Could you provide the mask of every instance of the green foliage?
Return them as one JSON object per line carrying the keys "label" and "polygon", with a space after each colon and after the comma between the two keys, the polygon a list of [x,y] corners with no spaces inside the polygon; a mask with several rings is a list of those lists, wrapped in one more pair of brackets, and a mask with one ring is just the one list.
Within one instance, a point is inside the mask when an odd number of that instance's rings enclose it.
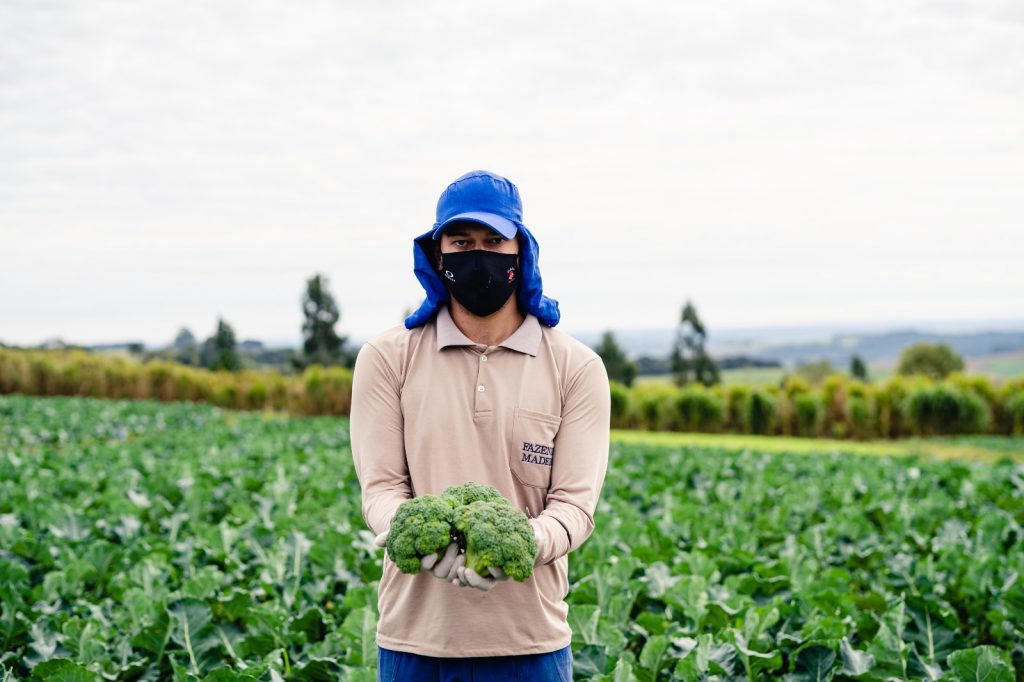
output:
{"label": "green foliage", "polygon": [[[382,556],[363,520],[345,420],[226,411],[209,405],[0,395],[0,667],[11,680],[289,680],[374,679],[377,595]],[[798,454],[737,448],[614,444],[592,535],[569,556],[568,614],[577,679],[604,680],[801,679],[1014,680],[1024,675],[1024,587],[1019,578],[1024,545],[1020,466],[1008,457],[994,464],[853,454],[836,449]]]}
{"label": "green foliage", "polygon": [[[946,383],[979,397],[986,406],[978,420],[962,419],[928,428],[919,420],[915,431],[907,414],[907,395],[915,388],[936,385],[924,375],[895,375],[879,383],[858,382],[845,374],[831,374],[818,387],[798,375],[783,376],[776,386],[718,385],[707,387],[692,383],[681,389],[669,383],[642,383],[632,387],[610,380],[612,427],[630,429],[749,433],[746,409],[747,394],[756,388],[774,399],[773,434],[839,438],[898,438],[924,432],[977,433],[979,428],[993,434],[1024,433],[1018,395],[1024,392],[1024,378],[994,383],[984,376],[953,372]],[[63,351],[0,349],[0,392],[36,395],[74,395],[113,398],[153,398],[158,400],[206,402],[233,409],[286,411],[296,415],[347,415],[350,411],[352,372],[347,367],[311,365],[299,376],[250,370],[213,372],[157,359],[141,364],[125,357],[110,357],[79,350]]]}
{"label": "green foliage", "polygon": [[848,419],[851,430],[851,434],[854,438],[865,439],[874,436],[874,408],[872,396],[867,385],[859,381],[855,380],[848,385],[846,406],[848,413]]}
{"label": "green foliage", "polygon": [[222,370],[234,372],[241,369],[241,360],[238,354],[236,340],[234,332],[230,325],[222,319],[218,318],[217,327],[214,335],[210,337],[204,342],[201,352],[201,359],[204,367],[211,370]]}
{"label": "green foliage", "polygon": [[724,426],[729,432],[740,433],[745,432],[745,425],[744,406],[747,394],[752,390],[750,387],[739,385],[726,386],[724,395],[725,401],[725,422]]}
{"label": "green foliage", "polygon": [[823,411],[820,398],[810,393],[798,393],[792,400],[796,417],[797,426],[796,435],[811,437],[818,435]]}
{"label": "green foliage", "polygon": [[614,380],[610,380],[610,418],[613,428],[623,428],[629,426],[630,391],[626,386]]}
{"label": "green foliage", "polygon": [[628,387],[632,385],[637,373],[637,364],[629,359],[616,341],[611,331],[605,331],[602,336],[600,343],[594,350],[601,358],[604,363],[609,379],[623,384]]}
{"label": "green foliage", "polygon": [[674,344],[669,357],[671,369],[676,386],[684,386],[689,383],[696,382],[708,386],[720,383],[720,373],[717,366],[705,350],[707,332],[694,306],[690,301],[686,301],[681,313]]}
{"label": "green foliage", "polygon": [[964,370],[964,360],[946,343],[932,344],[923,342],[907,346],[901,353],[896,373],[903,375],[915,375],[920,374],[928,376],[934,379],[941,379],[953,372]]}
{"label": "green foliage", "polygon": [[1024,391],[1020,391],[1012,394],[1006,402],[1007,406],[1007,410],[1011,419],[1013,434],[1018,435],[1024,434]]}
{"label": "green foliage", "polygon": [[690,385],[683,388],[675,398],[676,416],[681,430],[695,432],[718,432],[721,428],[724,412],[723,400],[715,394],[699,386]]}
{"label": "green foliage", "polygon": [[345,352],[346,337],[339,336],[335,330],[335,325],[340,321],[340,312],[334,296],[329,291],[329,281],[325,275],[316,274],[306,282],[306,288],[302,297],[302,311],[304,319],[302,327],[303,341],[303,355],[301,359],[296,359],[301,367],[316,364],[326,366],[342,364],[350,368],[354,366],[354,359]]}
{"label": "green foliage", "polygon": [[987,404],[972,391],[961,389],[952,384],[940,383],[940,384],[920,386],[912,391],[905,399],[905,410],[912,429],[915,435],[934,435],[960,433],[965,434],[985,432],[991,418]]}
{"label": "green foliage", "polygon": [[776,399],[766,391],[758,389],[748,392],[744,398],[743,411],[744,422],[747,433],[756,434],[770,434],[775,424],[776,418]]}
{"label": "green foliage", "polygon": [[859,380],[864,381],[868,381],[868,374],[866,365],[863,360],[859,355],[853,355],[851,359],[850,372],[851,376]]}
{"label": "green foliage", "polygon": [[347,368],[311,366],[298,376],[286,376],[273,372],[246,370],[235,372],[206,370],[160,360],[152,360],[144,364],[122,357],[109,357],[84,351],[32,351],[0,349],[0,392],[40,395],[59,395],[206,402],[233,409],[280,410],[299,415],[331,414],[346,415],[350,410],[352,371]]}
{"label": "green foliage", "polygon": [[795,368],[795,374],[813,386],[819,386],[824,382],[826,378],[835,373],[835,369],[827,359],[823,359],[818,361],[805,363],[800,365]]}
{"label": "green foliage", "polygon": [[391,521],[386,543],[387,553],[398,569],[404,573],[415,574],[420,572],[422,556],[443,552],[452,541],[451,528],[453,505],[448,499],[432,495],[422,495],[407,500],[398,507]]}
{"label": "green foliage", "polygon": [[874,394],[876,413],[876,429],[879,435],[884,438],[894,438],[906,435],[909,429],[905,413],[905,399],[911,385],[905,377],[894,376],[874,388]]}

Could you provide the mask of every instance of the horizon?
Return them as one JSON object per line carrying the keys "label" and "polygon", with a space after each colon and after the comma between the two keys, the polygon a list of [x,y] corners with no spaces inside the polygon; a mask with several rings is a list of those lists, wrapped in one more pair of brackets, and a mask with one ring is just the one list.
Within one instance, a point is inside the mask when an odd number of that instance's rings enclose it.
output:
{"label": "horizon", "polygon": [[[889,322],[885,321],[847,322],[836,324],[736,326],[717,329],[708,328],[708,344],[723,343],[722,336],[728,337],[727,343],[739,343],[745,333],[760,336],[775,336],[774,343],[812,343],[816,340],[824,341],[839,336],[863,334],[869,335],[897,333],[946,334],[978,334],[1008,332],[1024,332],[1024,318],[981,318],[957,320],[928,320]],[[86,341],[57,335],[29,342],[15,341],[0,335],[0,343],[12,346],[31,347],[59,340],[65,344],[92,347],[142,343],[147,350],[166,348],[172,344],[180,326],[164,340],[158,341],[133,338],[96,340]],[[599,337],[606,331],[611,331],[621,344],[623,336],[673,332],[675,326],[578,330],[562,329],[573,338]],[[238,343],[257,341],[269,349],[301,347],[303,337],[259,337],[240,334],[234,329]],[[374,335],[354,335],[336,327],[336,332],[345,337],[350,345],[358,341],[360,345]],[[198,333],[193,329],[187,327],[199,343],[213,334],[213,329],[208,333]]]}

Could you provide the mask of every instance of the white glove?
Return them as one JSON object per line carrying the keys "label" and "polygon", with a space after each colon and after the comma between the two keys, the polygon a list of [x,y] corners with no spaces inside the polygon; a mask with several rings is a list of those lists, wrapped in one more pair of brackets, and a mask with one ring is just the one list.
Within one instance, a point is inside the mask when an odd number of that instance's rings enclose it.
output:
{"label": "white glove", "polygon": [[[430,572],[434,577],[458,584],[459,582],[456,569],[464,565],[465,561],[464,555],[459,553],[459,545],[454,541],[448,544],[443,556],[439,553],[432,553],[421,558],[421,572]],[[389,530],[387,529],[375,537],[374,544],[379,547],[386,547],[386,540]]]}
{"label": "white glove", "polygon": [[459,544],[453,541],[449,543],[443,554],[434,553],[421,558],[421,572],[427,571],[437,578],[459,584],[457,570],[465,565],[465,556],[459,552]]}
{"label": "white glove", "polygon": [[[448,546],[443,555],[439,553],[432,553],[421,558],[421,572],[428,572],[436,578],[445,580],[462,587],[473,587],[487,592],[498,583],[509,579],[508,575],[499,567],[494,566],[488,567],[491,577],[483,577],[471,568],[465,567],[465,555],[459,552],[459,545],[453,541]],[[374,545],[380,547],[386,547],[387,530],[375,536]]]}
{"label": "white glove", "polygon": [[463,561],[463,565],[457,568],[458,578],[460,582],[461,586],[466,586],[473,587],[482,591],[487,591],[491,589],[498,583],[509,579],[509,577],[500,567],[492,566],[487,567],[492,577],[485,577],[481,576],[471,568],[465,567]]}

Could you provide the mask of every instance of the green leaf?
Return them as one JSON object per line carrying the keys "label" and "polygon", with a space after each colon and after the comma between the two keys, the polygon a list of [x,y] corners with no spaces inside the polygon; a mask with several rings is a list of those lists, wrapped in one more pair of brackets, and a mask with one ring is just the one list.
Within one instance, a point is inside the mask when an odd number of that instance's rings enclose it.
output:
{"label": "green leaf", "polygon": [[377,654],[376,636],[377,618],[375,611],[367,607],[360,607],[350,612],[346,617],[342,625],[341,631],[349,646],[349,656],[346,660],[347,664],[369,666],[375,665]]}
{"label": "green leaf", "polygon": [[99,675],[93,672],[69,659],[60,658],[47,660],[35,666],[32,671],[32,680],[39,680],[45,682],[95,682],[100,679]]}
{"label": "green leaf", "polygon": [[645,643],[640,656],[639,661],[642,666],[651,672],[652,679],[656,679],[660,670],[665,663],[665,659],[669,644],[669,640],[667,636],[661,635],[652,635]]}
{"label": "green leaf", "polygon": [[836,653],[827,647],[816,645],[812,645],[800,651],[795,661],[794,672],[787,677],[788,680],[806,682],[817,682],[831,680],[835,673],[833,668],[837,658]]}
{"label": "green leaf", "polygon": [[574,678],[577,674],[587,679],[606,673],[607,663],[607,656],[602,646],[598,645],[586,645],[578,649],[574,649],[573,662]]}
{"label": "green leaf", "polygon": [[612,682],[634,682],[638,679],[633,672],[632,664],[624,659],[619,659],[612,674]]}
{"label": "green leaf", "polygon": [[1009,654],[996,647],[988,645],[984,645],[969,649],[956,651],[948,656],[948,661],[950,669],[955,678],[961,682],[1014,682],[1015,676]]}
{"label": "green leaf", "polygon": [[212,669],[220,652],[221,643],[211,627],[212,615],[210,609],[205,603],[195,599],[187,598],[178,601],[168,606],[167,610],[172,622],[170,638],[183,649],[187,662],[187,671],[193,675],[200,675]]}
{"label": "green leaf", "polygon": [[840,643],[840,654],[842,665],[839,670],[839,674],[855,677],[865,674],[872,670],[875,665],[875,658],[869,653],[854,649],[847,637],[843,637]]}
{"label": "green leaf", "polygon": [[601,612],[598,606],[589,604],[571,605],[567,618],[568,623],[572,631],[572,643],[574,647],[600,643],[598,632]]}
{"label": "green leaf", "polygon": [[715,675],[723,675],[729,677],[734,676],[736,653],[734,647],[726,643],[715,645],[712,634],[704,633],[696,639],[682,637],[673,639],[673,643],[683,651],[682,657],[677,663],[674,671],[677,676],[689,682],[694,682],[704,679],[708,674]]}
{"label": "green leaf", "polygon": [[212,671],[203,678],[203,682],[258,682],[258,678],[248,674],[238,672],[226,667],[221,667]]}

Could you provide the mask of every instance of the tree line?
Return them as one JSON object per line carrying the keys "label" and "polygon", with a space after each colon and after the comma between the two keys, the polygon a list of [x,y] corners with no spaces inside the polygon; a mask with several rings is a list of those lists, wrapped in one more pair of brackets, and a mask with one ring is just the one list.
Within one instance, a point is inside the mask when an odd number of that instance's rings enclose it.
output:
{"label": "tree line", "polygon": [[[348,337],[339,335],[335,329],[341,317],[336,299],[330,291],[328,278],[319,273],[307,280],[305,290],[301,298],[301,307],[303,315],[302,334],[303,341],[300,351],[264,352],[261,358],[273,364],[284,365],[292,370],[300,372],[313,365],[353,368],[358,349],[349,348]],[[156,353],[152,356],[173,360],[182,364],[209,369],[236,372],[244,368],[243,354],[232,326],[222,318],[218,318],[215,332],[200,344],[190,330],[182,327],[168,351]]]}
{"label": "tree line", "polygon": [[[708,332],[692,302],[688,300],[683,305],[669,354],[663,358],[645,356],[632,360],[617,341],[612,330],[605,331],[594,349],[604,362],[610,380],[631,388],[642,367],[647,374],[663,373],[671,375],[671,383],[678,387],[696,384],[711,387],[722,383],[721,371],[729,365],[729,358],[716,362],[706,350]],[[921,343],[911,344],[902,350],[896,369],[896,374],[906,376],[922,375],[935,379],[942,379],[965,368],[964,359],[945,343]],[[794,369],[793,374],[816,386],[838,371],[827,359],[803,364]],[[855,354],[851,357],[848,373],[852,378],[862,381],[870,381],[867,365],[861,357]],[[743,366],[757,366],[757,362],[744,359]],[[777,362],[761,363],[765,366],[779,366]],[[784,375],[780,380],[780,386],[788,379]]]}

